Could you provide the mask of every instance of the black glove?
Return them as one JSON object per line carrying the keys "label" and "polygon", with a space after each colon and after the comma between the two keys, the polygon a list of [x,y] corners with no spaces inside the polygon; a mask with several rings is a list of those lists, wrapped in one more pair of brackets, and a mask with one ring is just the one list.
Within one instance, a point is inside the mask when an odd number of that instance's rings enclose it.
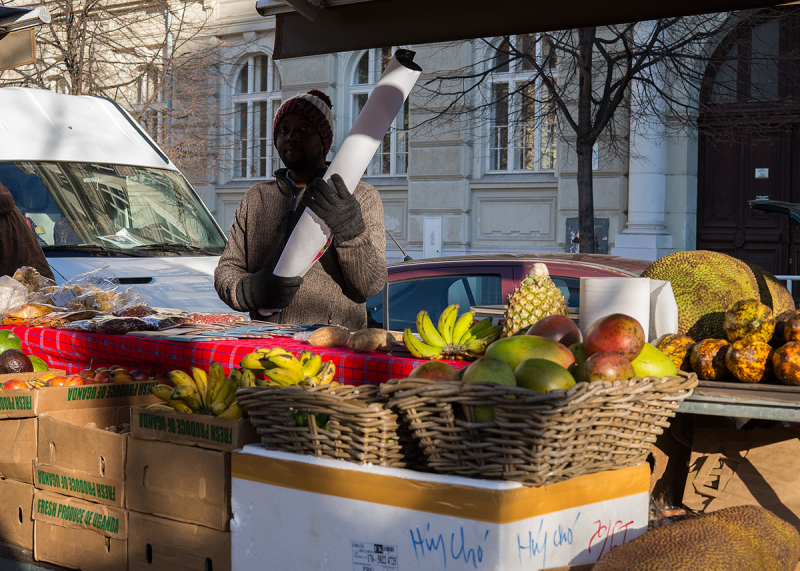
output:
{"label": "black glove", "polygon": [[248,275],[241,279],[237,285],[237,298],[243,306],[252,311],[260,309],[281,309],[288,306],[299,289],[303,282],[303,277],[281,277],[274,274],[271,268],[266,268],[258,272]]}
{"label": "black glove", "polygon": [[350,193],[340,175],[334,174],[331,178],[336,190],[332,188],[321,178],[315,179],[307,188],[302,198],[303,204],[325,222],[335,236],[341,241],[347,241],[356,237],[365,231],[365,226],[360,205],[356,198]]}

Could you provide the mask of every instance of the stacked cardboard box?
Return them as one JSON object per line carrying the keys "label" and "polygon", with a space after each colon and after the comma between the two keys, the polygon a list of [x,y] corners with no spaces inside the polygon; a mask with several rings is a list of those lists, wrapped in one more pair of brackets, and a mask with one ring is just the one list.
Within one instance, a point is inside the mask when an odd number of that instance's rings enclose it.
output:
{"label": "stacked cardboard box", "polygon": [[[89,570],[125,569],[127,565],[127,516],[93,506],[104,503],[124,510],[124,449],[127,437],[96,428],[129,421],[130,405],[157,401],[150,393],[155,381],[97,385],[53,387],[29,390],[0,391],[0,506],[0,541],[32,550],[36,559]],[[85,515],[99,513],[118,520],[117,531],[97,528],[104,523],[100,517],[79,523],[69,519],[81,509]],[[0,385],[11,379],[32,380],[46,373],[65,374],[61,369],[43,372],[0,376]],[[104,433],[114,437],[113,454],[106,449],[96,456],[90,453],[95,439],[107,445]],[[83,499],[88,506],[77,506],[65,496]],[[104,558],[90,562],[92,552],[105,553]],[[118,495],[119,500],[108,503],[107,499]],[[41,495],[46,492],[52,492],[49,497]],[[96,466],[96,473],[87,467]]]}
{"label": "stacked cardboard box", "polygon": [[259,439],[252,426],[247,420],[231,420],[202,415],[191,415],[133,407],[131,414],[131,438],[128,448],[126,471],[126,503],[130,511],[128,553],[128,570],[173,571],[213,569],[219,571],[231,570],[231,536],[230,532],[231,506],[231,451]]}

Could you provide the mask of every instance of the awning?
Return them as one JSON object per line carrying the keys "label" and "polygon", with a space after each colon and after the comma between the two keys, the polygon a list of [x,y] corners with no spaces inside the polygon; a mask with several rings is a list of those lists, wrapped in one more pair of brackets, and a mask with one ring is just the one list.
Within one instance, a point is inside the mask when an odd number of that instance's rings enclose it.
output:
{"label": "awning", "polygon": [[[379,47],[401,46],[516,34],[605,25],[687,15],[761,8],[775,5],[774,0],[672,0],[668,2],[637,1],[604,2],[593,0],[565,0],[557,2],[535,2],[531,0],[366,0],[321,7],[313,21],[279,0],[258,0],[256,8],[262,16],[276,15],[276,42],[274,55],[276,59]],[[313,18],[318,0],[286,0]]]}

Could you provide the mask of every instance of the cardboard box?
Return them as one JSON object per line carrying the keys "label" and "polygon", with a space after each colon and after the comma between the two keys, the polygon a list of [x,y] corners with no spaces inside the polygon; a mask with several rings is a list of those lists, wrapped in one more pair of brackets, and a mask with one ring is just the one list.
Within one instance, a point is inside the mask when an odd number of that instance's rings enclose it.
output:
{"label": "cardboard box", "polygon": [[485,571],[537,570],[596,562],[611,549],[644,534],[648,526],[650,470],[648,464],[576,477],[556,484],[534,488],[510,482],[421,473],[403,469],[366,465],[266,450],[261,445],[249,445],[232,454],[232,567],[238,571],[281,571],[287,569],[366,569],[372,566],[383,571],[443,571],[447,569],[481,569]]}
{"label": "cardboard box", "polygon": [[32,518],[32,512],[34,493],[34,487],[30,484],[8,479],[0,479],[0,541],[33,551],[34,527],[34,522]]}
{"label": "cardboard box", "polygon": [[[35,417],[44,412],[77,409],[148,404],[160,401],[151,392],[152,387],[156,385],[158,381],[142,381],[126,383],[112,383],[76,386],[45,387],[37,389],[26,390],[0,391],[0,418],[20,418]],[[37,378],[45,373],[41,372],[18,375],[0,375],[0,382],[14,378],[25,380]]]}
{"label": "cardboard box", "polygon": [[131,510],[188,523],[196,524],[223,531],[229,530],[231,514],[230,503],[230,453],[177,444],[131,439],[128,444],[126,471],[126,505]]}
{"label": "cardboard box", "polygon": [[41,415],[38,420],[38,460],[33,464],[34,485],[39,489],[113,506],[125,507],[125,475],[126,453],[129,439],[127,435],[110,431],[105,428],[129,422],[130,409],[126,407],[103,408],[54,411]]}
{"label": "cardboard box", "polygon": [[247,444],[261,442],[253,424],[247,419],[234,420],[214,417],[210,415],[184,414],[176,412],[149,410],[144,406],[134,406],[131,411],[131,436],[136,439],[155,440],[225,451],[231,451],[241,448]]}
{"label": "cardboard box", "polygon": [[214,571],[231,571],[231,533],[134,512],[130,512],[128,543],[128,571],[206,571],[210,569]]}
{"label": "cardboard box", "polygon": [[34,483],[32,471],[33,463],[37,457],[38,445],[38,418],[25,418],[23,419],[0,419],[0,457],[0,477],[8,478],[30,484]]}
{"label": "cardboard box", "polygon": [[37,561],[43,561],[85,571],[118,571],[127,569],[128,511],[120,508],[116,508],[61,495],[37,490],[33,502],[34,534],[34,556]]}

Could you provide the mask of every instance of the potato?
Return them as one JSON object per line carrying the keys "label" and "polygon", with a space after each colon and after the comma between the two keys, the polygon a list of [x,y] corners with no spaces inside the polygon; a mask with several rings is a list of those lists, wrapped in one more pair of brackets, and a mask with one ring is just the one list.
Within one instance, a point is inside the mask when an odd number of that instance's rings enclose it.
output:
{"label": "potato", "polygon": [[370,352],[386,348],[395,338],[387,331],[383,329],[373,328],[369,328],[353,333],[348,341],[348,347],[355,352]]}
{"label": "potato", "polygon": [[335,347],[346,345],[350,336],[350,332],[347,328],[339,326],[326,326],[314,331],[308,339],[308,343],[313,346]]}

